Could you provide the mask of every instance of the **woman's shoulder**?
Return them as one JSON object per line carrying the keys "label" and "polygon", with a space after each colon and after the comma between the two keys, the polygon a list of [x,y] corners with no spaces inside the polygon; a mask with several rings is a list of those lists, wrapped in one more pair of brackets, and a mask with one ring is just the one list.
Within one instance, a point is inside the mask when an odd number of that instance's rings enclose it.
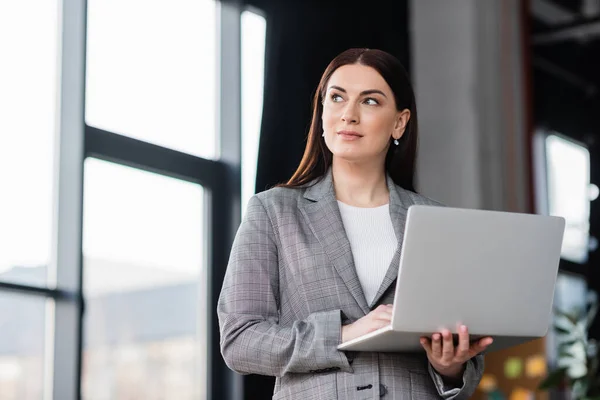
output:
{"label": "woman's shoulder", "polygon": [[277,186],[254,195],[253,199],[260,202],[267,211],[280,209],[290,207],[296,208],[300,199],[302,199],[306,189],[301,187],[299,188],[281,187]]}

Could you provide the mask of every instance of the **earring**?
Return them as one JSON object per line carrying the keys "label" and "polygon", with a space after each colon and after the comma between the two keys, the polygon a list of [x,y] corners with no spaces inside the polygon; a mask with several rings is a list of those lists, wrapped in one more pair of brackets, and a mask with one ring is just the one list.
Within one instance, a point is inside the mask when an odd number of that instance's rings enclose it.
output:
{"label": "earring", "polygon": [[398,139],[394,139],[394,143],[397,147],[399,144],[399,143]]}
{"label": "earring", "polygon": [[325,133],[323,130],[322,137],[325,137]]}

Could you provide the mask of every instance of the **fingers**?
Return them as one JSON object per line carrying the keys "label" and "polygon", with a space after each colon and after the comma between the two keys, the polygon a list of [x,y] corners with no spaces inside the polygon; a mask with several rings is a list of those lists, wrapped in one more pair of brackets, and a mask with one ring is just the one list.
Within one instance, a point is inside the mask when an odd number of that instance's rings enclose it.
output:
{"label": "fingers", "polygon": [[381,305],[371,312],[371,313],[374,319],[387,321],[388,323],[391,321],[392,315],[392,305]]}
{"label": "fingers", "polygon": [[434,333],[432,336],[431,354],[437,359],[442,357],[442,335],[438,333]]}
{"label": "fingers", "polygon": [[458,329],[458,333],[459,341],[457,350],[456,355],[459,359],[466,361],[469,357],[470,343],[468,329],[465,325],[461,325]]}
{"label": "fingers", "polygon": [[458,343],[456,347],[454,344],[454,340],[452,332],[447,329],[443,329],[440,333],[434,333],[430,340],[426,337],[421,337],[421,344],[429,355],[429,353],[436,358],[448,363],[454,361],[462,360],[467,361],[470,357],[470,345],[468,329],[465,325],[460,325],[458,328]]}
{"label": "fingers", "polygon": [[392,316],[392,305],[380,305],[372,311],[366,316],[362,318],[361,329],[361,333],[364,334],[374,331],[387,326],[390,324]]}
{"label": "fingers", "polygon": [[432,355],[432,342],[429,338],[425,337],[421,337],[420,342],[423,347],[428,355]]}
{"label": "fingers", "polygon": [[420,343],[427,353],[427,357],[432,366],[439,372],[448,376],[454,376],[463,370],[466,361],[475,356],[487,348],[494,340],[490,337],[486,337],[470,345],[469,333],[468,328],[463,324],[458,327],[458,344],[454,346],[453,334],[448,329],[444,329],[439,333],[434,333],[430,339],[426,337],[420,337]]}
{"label": "fingers", "polygon": [[481,339],[471,346],[469,350],[469,356],[470,358],[475,356],[485,350],[487,347],[493,343],[493,338],[490,337],[486,337]]}
{"label": "fingers", "polygon": [[449,362],[454,359],[454,350],[453,335],[449,330],[445,329],[441,331],[443,340],[442,345],[442,357],[444,361]]}
{"label": "fingers", "polygon": [[342,327],[342,343],[385,327],[389,325],[391,320],[391,315],[392,305],[380,305],[365,316],[352,323]]}
{"label": "fingers", "polygon": [[389,326],[389,320],[381,319],[374,319],[369,326],[368,331],[369,332],[371,332],[380,329],[384,327]]}

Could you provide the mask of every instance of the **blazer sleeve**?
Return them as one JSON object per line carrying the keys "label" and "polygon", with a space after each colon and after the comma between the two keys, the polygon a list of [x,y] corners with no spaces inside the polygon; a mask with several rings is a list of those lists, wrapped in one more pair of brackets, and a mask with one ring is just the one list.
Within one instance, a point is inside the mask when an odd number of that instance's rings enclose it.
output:
{"label": "blazer sleeve", "polygon": [[299,320],[288,326],[280,326],[278,314],[279,305],[279,273],[277,240],[272,223],[259,197],[254,195],[249,202],[245,217],[236,234],[217,307],[220,332],[221,352],[228,367],[239,373],[246,374],[252,373],[280,377],[287,373],[308,373],[332,371],[353,372],[348,359],[337,347],[341,340],[341,310],[335,310],[313,313],[304,320]]}
{"label": "blazer sleeve", "polygon": [[445,384],[441,375],[429,364],[429,372],[434,383],[441,398],[445,400],[466,400],[470,399],[479,384],[483,374],[484,368],[484,358],[483,354],[479,354],[468,361],[462,378],[462,386],[458,387],[449,387]]}

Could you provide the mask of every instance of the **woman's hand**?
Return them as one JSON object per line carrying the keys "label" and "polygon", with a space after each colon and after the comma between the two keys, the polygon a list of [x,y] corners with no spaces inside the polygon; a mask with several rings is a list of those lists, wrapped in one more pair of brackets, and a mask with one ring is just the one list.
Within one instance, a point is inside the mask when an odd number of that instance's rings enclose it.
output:
{"label": "woman's hand", "polygon": [[392,304],[388,305],[381,305],[379,306],[368,314],[351,324],[342,326],[342,343],[348,341],[389,325],[391,323],[392,311]]}
{"label": "woman's hand", "polygon": [[459,342],[457,347],[454,346],[452,333],[448,330],[444,330],[440,333],[434,333],[431,339],[424,337],[421,338],[421,344],[424,348],[430,363],[437,372],[444,377],[451,379],[461,379],[467,361],[486,349],[494,340],[490,337],[486,337],[479,340],[473,344],[470,344],[468,330],[466,326],[462,325],[458,330]]}

